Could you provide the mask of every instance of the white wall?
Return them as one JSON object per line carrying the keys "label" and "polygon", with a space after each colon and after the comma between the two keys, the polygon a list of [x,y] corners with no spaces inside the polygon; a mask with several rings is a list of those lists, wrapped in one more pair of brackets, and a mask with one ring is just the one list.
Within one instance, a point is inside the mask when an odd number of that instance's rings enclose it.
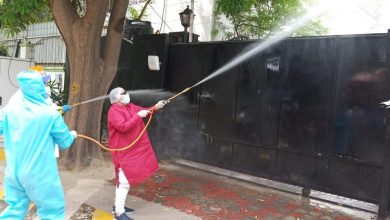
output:
{"label": "white wall", "polygon": [[[155,0],[153,4],[147,8],[147,17],[142,20],[146,20],[151,21],[155,32],[161,28],[160,34],[161,33],[177,32],[185,30],[181,24],[179,13],[183,11],[187,6],[187,5],[191,6],[191,0],[160,0]],[[211,34],[213,26],[213,15],[215,0],[195,0],[194,7],[194,12],[195,16],[194,23],[194,33],[200,35],[199,38],[200,41],[208,41],[212,40]],[[142,4],[134,6],[138,9]],[[164,7],[165,9],[164,16],[162,16]],[[163,19],[165,22],[161,23]],[[164,5],[164,1],[165,1],[165,8]]]}
{"label": "white wall", "polygon": [[18,87],[18,84],[16,78],[16,74],[23,70],[27,70],[29,66],[33,66],[34,65],[34,61],[22,59],[8,57],[4,57],[0,56],[0,97],[2,97],[2,102],[0,106],[0,109],[6,105],[9,99],[13,93],[17,91]]}

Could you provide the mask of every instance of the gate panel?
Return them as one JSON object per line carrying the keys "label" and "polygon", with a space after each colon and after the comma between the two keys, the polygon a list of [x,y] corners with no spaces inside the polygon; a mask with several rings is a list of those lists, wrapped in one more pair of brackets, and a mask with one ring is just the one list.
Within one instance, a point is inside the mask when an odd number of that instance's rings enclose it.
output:
{"label": "gate panel", "polygon": [[[218,44],[206,43],[208,44],[174,44],[170,47],[169,70],[169,75],[168,88],[175,91],[180,91],[188,87],[193,85],[199,81],[204,78],[205,71],[204,66],[210,65],[214,60],[217,55],[216,55]],[[196,88],[190,91],[196,90]]]}
{"label": "gate panel", "polygon": [[329,173],[328,186],[332,191],[346,195],[352,195],[355,197],[359,196],[359,180],[361,180],[361,176],[360,167],[356,164],[350,162],[342,161],[337,161],[331,160],[329,166]]}
{"label": "gate panel", "polygon": [[373,202],[378,201],[380,194],[382,174],[382,171],[380,167],[375,167],[369,166],[365,164],[358,164],[352,161],[334,160],[330,160],[328,179],[328,186],[330,191],[341,195]]}
{"label": "gate panel", "polygon": [[[225,139],[232,139],[233,137],[236,100],[237,80],[237,75],[239,71],[238,66],[209,81],[201,85],[199,115],[199,127],[200,131],[204,132],[213,137],[222,137]],[[203,69],[208,75],[224,65],[241,51],[241,44],[237,43],[227,43],[225,44],[219,44],[215,55],[214,62],[205,62]]]}
{"label": "gate panel", "polygon": [[340,40],[340,50],[339,73],[337,87],[336,110],[334,121],[334,143],[333,154],[342,155],[355,158],[359,160],[371,162],[375,164],[381,164],[383,155],[383,151],[385,144],[385,134],[384,111],[381,110],[379,103],[389,99],[390,95],[390,80],[389,71],[386,65],[386,38],[380,37],[366,37],[344,38]]}
{"label": "gate panel", "polygon": [[208,137],[204,137],[206,138],[206,145],[204,145],[198,146],[197,155],[196,154],[197,161],[216,166],[224,168],[230,168],[231,162],[233,144],[231,142],[222,140],[217,138]]}
{"label": "gate panel", "polygon": [[235,144],[233,148],[232,163],[232,167],[233,169],[257,176],[266,177],[270,177],[270,175],[274,166],[274,162],[276,158],[276,151],[269,149],[261,148],[254,146],[247,145],[241,144]]}
{"label": "gate panel", "polygon": [[248,61],[242,64],[238,84],[237,112],[236,114],[235,131],[237,139],[241,141],[259,146],[276,146],[280,104],[280,71],[281,65],[280,46],[276,46],[262,53],[255,56]]}
{"label": "gate panel", "polygon": [[[201,157],[199,151],[204,150],[206,144],[206,140],[203,132],[198,131],[199,97],[199,87],[195,88],[173,100],[174,104],[168,104],[161,113],[163,120],[161,126],[160,133],[164,138],[160,138],[160,145],[167,146],[165,153],[170,156],[181,157],[199,162]],[[217,47],[216,44],[195,44],[191,45],[185,44],[175,44],[170,47],[169,69],[168,82],[168,88],[173,91],[181,91],[186,88],[193,85],[203,78],[203,65],[207,65],[213,58]]]}
{"label": "gate panel", "polygon": [[382,169],[379,167],[374,167],[364,166],[360,169],[362,169],[362,178],[360,181],[360,194],[362,198],[367,198],[373,201],[377,201],[380,196],[381,185],[382,177]]}
{"label": "gate panel", "polygon": [[315,188],[322,188],[326,185],[326,181],[328,169],[328,163],[326,159],[318,157],[308,157],[307,155],[299,154],[295,154],[287,152],[279,151],[277,155],[276,167],[276,171],[274,177],[279,180],[297,185]]}
{"label": "gate panel", "polygon": [[[133,50],[135,55],[132,56],[132,64],[131,75],[132,89],[144,89],[163,88],[165,79],[164,80],[167,65],[168,45],[169,38],[168,35],[161,35],[157,36],[149,35],[144,35],[140,36],[136,35],[134,38],[134,45]],[[159,71],[153,71],[149,69],[148,64],[148,55],[154,55],[158,56],[161,63]]]}
{"label": "gate panel", "polygon": [[337,71],[337,63],[338,59],[336,42],[332,37],[325,39],[290,39],[286,41],[285,61],[286,72],[283,76],[282,103],[281,111],[279,148],[285,148],[311,154],[314,153],[326,153],[329,151],[330,139],[330,133],[328,128],[331,121],[334,99],[334,84]]}

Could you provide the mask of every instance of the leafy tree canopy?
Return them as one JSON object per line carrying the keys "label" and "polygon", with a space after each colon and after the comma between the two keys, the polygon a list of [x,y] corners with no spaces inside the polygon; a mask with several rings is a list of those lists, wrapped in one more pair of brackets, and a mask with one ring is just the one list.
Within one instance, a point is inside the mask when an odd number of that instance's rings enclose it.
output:
{"label": "leafy tree canopy", "polygon": [[[217,28],[223,32],[226,39],[238,39],[261,38],[269,36],[276,32],[280,31],[283,26],[290,21],[305,15],[307,12],[304,6],[315,3],[315,0],[217,0],[216,15],[219,16],[224,15],[232,26],[227,25],[219,19],[217,23]],[[300,29],[293,33],[294,36],[315,35],[326,33],[327,30],[321,24],[318,20],[313,20]]]}
{"label": "leafy tree canopy", "polygon": [[50,21],[52,20],[51,9],[50,11],[48,0],[0,0],[0,28],[6,36],[10,37],[15,35],[21,31],[26,29],[29,24]]}

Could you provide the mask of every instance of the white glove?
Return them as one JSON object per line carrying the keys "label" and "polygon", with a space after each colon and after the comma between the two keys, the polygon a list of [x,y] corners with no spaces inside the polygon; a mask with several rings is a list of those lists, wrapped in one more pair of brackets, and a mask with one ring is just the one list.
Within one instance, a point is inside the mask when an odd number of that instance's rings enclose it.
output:
{"label": "white glove", "polygon": [[379,103],[387,106],[389,106],[390,104],[390,100],[387,101]]}
{"label": "white glove", "polygon": [[168,101],[162,100],[160,100],[160,102],[159,100],[157,104],[155,104],[155,108],[158,109],[160,109],[164,107],[166,103],[167,105]]}
{"label": "white glove", "polygon": [[147,117],[146,116],[151,112],[147,110],[146,110],[142,110],[137,113],[141,118]]}
{"label": "white glove", "polygon": [[77,137],[77,132],[73,130],[69,132],[71,133],[70,134],[76,139]]}

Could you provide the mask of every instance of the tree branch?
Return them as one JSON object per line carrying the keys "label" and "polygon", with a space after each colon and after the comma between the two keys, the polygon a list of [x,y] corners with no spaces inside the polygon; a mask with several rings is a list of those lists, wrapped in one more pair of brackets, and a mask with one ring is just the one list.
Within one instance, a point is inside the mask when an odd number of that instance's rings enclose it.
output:
{"label": "tree branch", "polygon": [[116,72],[119,57],[119,53],[121,45],[122,34],[124,22],[129,0],[115,0],[113,3],[113,7],[111,13],[108,28],[106,43],[103,57],[106,67],[113,68],[107,72]]}
{"label": "tree branch", "polygon": [[141,12],[137,18],[136,20],[141,20],[141,19],[143,16],[145,12],[148,5],[150,4],[151,0],[148,0],[145,4],[141,11]]}
{"label": "tree branch", "polygon": [[260,26],[247,23],[245,23],[240,26],[243,26],[252,27],[260,29],[262,28]]}
{"label": "tree branch", "polygon": [[50,7],[52,11],[54,20],[65,41],[71,39],[72,27],[78,19],[80,19],[77,13],[73,7],[72,6],[70,1],[68,0],[50,0]]}
{"label": "tree branch", "polygon": [[[107,0],[87,0],[86,14],[85,15],[83,22],[83,26],[90,31],[89,33],[93,34],[93,39],[100,39],[104,24],[105,19],[106,17],[106,13],[108,10],[109,5],[109,1]],[[99,56],[99,51],[96,51],[96,56]],[[98,48],[100,48],[100,43],[99,43]],[[92,30],[91,27],[95,27]],[[100,42],[100,40],[97,40],[97,42]]]}
{"label": "tree branch", "polygon": [[238,30],[239,26],[237,22],[236,21],[235,17],[233,15],[232,17],[234,28],[234,32],[236,36],[236,37],[240,36],[240,34]]}
{"label": "tree branch", "polygon": [[108,0],[87,0],[87,7],[84,19],[88,21],[86,22],[95,22],[99,24],[104,22],[105,15],[107,10],[108,10],[109,2]]}

